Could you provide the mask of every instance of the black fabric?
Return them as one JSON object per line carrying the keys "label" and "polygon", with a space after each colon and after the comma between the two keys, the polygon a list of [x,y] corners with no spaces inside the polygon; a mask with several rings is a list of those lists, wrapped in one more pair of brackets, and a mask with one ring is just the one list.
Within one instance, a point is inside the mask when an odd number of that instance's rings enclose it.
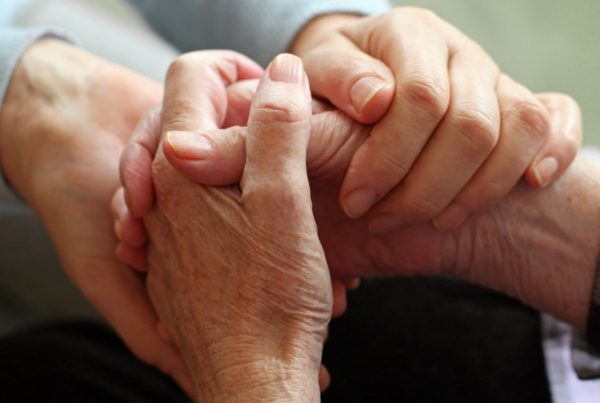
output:
{"label": "black fabric", "polygon": [[134,358],[115,334],[103,325],[86,321],[69,322],[35,327],[4,338],[0,341],[0,402],[21,403],[51,402],[70,403],[144,402],[169,403],[190,402],[170,379]]}
{"label": "black fabric", "polygon": [[596,271],[596,276],[591,298],[589,311],[586,326],[586,335],[588,342],[596,351],[600,351],[600,264],[599,264]]}
{"label": "black fabric", "polygon": [[417,278],[411,279],[364,281],[359,289],[349,294],[349,306],[345,315],[333,321],[323,358],[332,376],[331,386],[323,397],[323,402],[442,402],[531,403],[551,401],[541,342],[540,317],[538,313],[507,297],[448,278]]}
{"label": "black fabric", "polygon": [[[545,373],[538,314],[508,298],[446,278],[365,281],[361,287],[349,295],[349,307],[346,314],[333,322],[323,358],[332,375],[332,384],[323,397],[323,402],[366,403],[389,402],[497,402],[526,403],[551,402]],[[137,361],[113,333],[102,325],[80,321],[32,328],[0,340],[0,402],[26,403],[37,402],[85,403],[116,402],[188,402],[186,398],[167,377]]]}

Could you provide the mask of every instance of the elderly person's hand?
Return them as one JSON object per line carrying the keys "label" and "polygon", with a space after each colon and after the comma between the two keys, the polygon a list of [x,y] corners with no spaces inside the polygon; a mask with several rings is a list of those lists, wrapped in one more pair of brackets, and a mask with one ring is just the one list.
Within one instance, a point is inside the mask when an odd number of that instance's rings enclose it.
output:
{"label": "elderly person's hand", "polygon": [[[382,276],[449,273],[517,297],[529,304],[558,316],[581,327],[586,314],[592,275],[598,246],[594,194],[586,195],[587,190],[595,188],[594,178],[584,171],[595,167],[580,159],[558,183],[543,190],[534,190],[523,184],[518,185],[508,197],[489,212],[471,217],[460,229],[450,232],[438,230],[430,223],[401,227],[386,234],[370,234],[367,219],[353,220],[345,216],[337,201],[337,191],[353,154],[368,134],[368,129],[352,123],[339,112],[329,111],[315,115],[307,157],[315,216],[332,275],[344,278],[359,276]],[[190,178],[199,182],[221,180],[223,185],[237,182],[243,169],[245,148],[245,128],[231,128],[226,130],[187,134],[187,149],[192,150],[197,139],[211,144],[211,151],[205,154],[201,164],[197,160],[182,158],[176,149],[179,144],[164,141],[162,147],[171,163]],[[551,117],[550,135],[560,142],[564,131],[580,131],[578,106],[569,97],[557,94],[545,94],[538,96]],[[146,189],[139,194],[151,193],[151,189]]]}
{"label": "elderly person's hand", "polygon": [[[316,19],[301,32],[291,50],[303,58],[313,93],[326,99],[357,121],[374,125],[373,132],[353,157],[340,191],[340,200],[347,214],[355,219],[370,210],[371,227],[380,231],[390,230],[400,225],[435,220],[439,228],[450,229],[457,227],[470,215],[486,210],[506,195],[524,173],[528,182],[536,187],[546,186],[560,175],[574,157],[580,139],[572,132],[561,133],[561,138],[550,137],[548,115],[542,103],[526,89],[502,74],[492,59],[475,43],[457,29],[427,10],[412,8],[397,8],[383,14],[367,17],[348,15],[327,15]],[[514,149],[521,149],[521,159],[514,159]]]}
{"label": "elderly person's hand", "polygon": [[[434,274],[445,270],[439,251],[439,235],[431,224],[412,226],[407,230],[401,228],[388,234],[377,235],[369,231],[368,219],[353,220],[347,217],[338,203],[339,188],[354,154],[369,135],[370,128],[353,122],[338,110],[320,110],[313,116],[307,158],[315,215],[332,274],[338,280],[344,280],[348,285],[354,277],[393,274]],[[192,133],[174,133],[163,140],[163,150],[173,166],[193,180],[204,184],[223,185],[238,183],[243,168],[245,128],[232,127],[225,130],[209,130]],[[132,267],[144,268],[146,256],[144,245],[135,239],[143,239],[144,228],[139,218],[148,212],[152,202],[153,190],[148,178],[150,171],[149,160],[157,148],[160,136],[157,122],[148,122],[155,129],[138,130],[125,150],[121,166],[121,174],[128,189],[131,214],[120,191],[113,199],[113,209],[123,231],[119,248],[121,258]],[[570,144],[564,133],[571,132],[577,137],[581,136],[580,114],[577,104],[569,97],[559,94],[539,94],[538,98],[551,116],[550,142]],[[514,161],[526,158],[527,150],[515,149],[509,158]],[[342,313],[344,305],[343,293],[336,293],[337,308],[336,313]],[[406,234],[406,239],[400,239],[402,247],[389,241],[397,238],[399,234]],[[140,157],[136,151],[141,150],[144,155]],[[411,232],[420,227],[423,231]],[[132,234],[143,234],[137,237]]]}
{"label": "elderly person's hand", "polygon": [[[199,401],[319,401],[318,377],[322,348],[331,314],[332,296],[329,272],[313,216],[306,167],[306,153],[310,130],[311,100],[309,86],[299,58],[289,55],[280,55],[272,62],[259,86],[249,114],[246,161],[239,186],[219,187],[202,186],[190,181],[172,167],[159,149],[153,165],[153,179],[156,191],[156,205],[145,220],[149,239],[149,258],[148,287],[155,306],[174,338],[190,368]],[[164,131],[189,130],[188,109],[180,104],[181,108],[165,108],[163,113]],[[170,102],[170,83],[167,83],[165,105]],[[232,64],[222,63],[220,71],[226,74]],[[188,91],[194,91],[192,82]]]}

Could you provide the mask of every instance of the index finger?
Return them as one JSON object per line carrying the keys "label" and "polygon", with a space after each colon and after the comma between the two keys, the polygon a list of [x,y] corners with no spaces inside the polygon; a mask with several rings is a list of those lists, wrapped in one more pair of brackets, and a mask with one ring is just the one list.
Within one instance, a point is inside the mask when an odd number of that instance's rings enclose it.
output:
{"label": "index finger", "polygon": [[195,131],[216,129],[222,127],[227,111],[227,86],[239,80],[260,78],[263,74],[263,68],[247,57],[237,52],[221,51],[205,51],[188,53],[174,60],[169,69],[166,79],[163,106],[163,123],[162,134],[172,131]]}

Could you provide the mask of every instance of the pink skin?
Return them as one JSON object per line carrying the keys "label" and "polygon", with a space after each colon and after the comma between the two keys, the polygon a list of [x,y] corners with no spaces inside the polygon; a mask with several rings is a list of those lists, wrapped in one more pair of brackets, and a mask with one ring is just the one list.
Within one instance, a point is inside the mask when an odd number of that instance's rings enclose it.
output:
{"label": "pink skin", "polygon": [[[570,186],[577,194],[586,183],[578,185],[577,175],[581,173],[581,164],[571,174],[563,185],[535,191],[522,184],[514,189],[508,197],[492,210],[472,217],[460,229],[451,232],[439,231],[430,223],[402,227],[386,234],[373,234],[369,232],[367,219],[352,220],[345,215],[337,200],[339,186],[352,156],[368,135],[368,128],[354,123],[338,111],[326,111],[313,116],[307,154],[307,166],[310,179],[314,212],[331,274],[337,278],[346,279],[362,276],[430,275],[444,271],[520,298],[524,302],[580,325],[584,312],[562,312],[560,306],[571,306],[560,300],[574,292],[582,299],[581,291],[560,289],[570,285],[561,278],[571,275],[560,268],[580,267],[587,269],[587,254],[578,253],[572,254],[570,248],[560,245],[563,232],[547,233],[547,229],[556,226],[567,226],[564,232],[569,240],[582,234],[572,234],[573,226],[581,228],[581,220],[594,222],[585,218],[590,212],[575,206],[575,211],[566,211],[561,205],[571,193]],[[181,150],[177,151],[178,143],[163,139],[162,149],[170,164],[190,179],[197,182],[221,180],[223,185],[238,183],[245,161],[245,128],[233,128],[188,133],[187,144],[195,142],[201,135],[212,142],[212,151],[201,160],[180,158]],[[565,134],[577,129],[578,108],[569,97],[548,94],[539,96],[551,115],[551,140],[556,146],[565,140]],[[115,202],[120,211],[127,211],[125,200],[121,193]],[[123,238],[122,244],[144,254],[144,247],[130,247]],[[591,231],[582,231],[585,239],[595,239]],[[555,245],[538,245],[550,239]],[[556,256],[549,256],[548,250],[556,251]],[[518,154],[513,158],[523,158]]]}
{"label": "pink skin", "polygon": [[[349,287],[355,277],[376,275],[386,266],[385,272],[393,271],[395,267],[390,267],[387,249],[393,249],[393,241],[414,245],[417,250],[427,251],[421,256],[413,256],[407,261],[401,262],[407,272],[439,271],[441,262],[429,247],[422,249],[423,242],[428,245],[439,236],[430,224],[413,227],[420,228],[415,235],[409,231],[396,231],[385,236],[373,237],[369,235],[367,219],[349,220],[337,202],[337,192],[353,154],[368,136],[368,127],[353,123],[338,112],[327,111],[313,116],[313,126],[323,126],[325,130],[314,129],[309,144],[308,167],[313,183],[313,193],[319,197],[314,197],[315,209],[323,242],[333,246],[326,249],[333,273]],[[168,141],[163,141],[163,148],[166,156],[171,164],[190,179],[203,184],[222,185],[236,183],[243,168],[245,148],[243,128],[233,127],[222,133],[207,131],[201,135],[214,145],[210,158],[199,160],[179,157]],[[121,166],[121,176],[130,189],[129,204],[134,216],[141,217],[150,209],[153,197],[149,166],[154,154],[143,155],[136,159],[130,157],[131,150],[137,149],[152,153],[157,149],[160,137],[158,113],[140,125],[144,129],[135,133],[123,156]],[[553,111],[551,136],[548,142],[553,148],[566,150],[562,158],[570,163],[574,154],[565,146],[572,143],[571,133],[580,133],[578,106],[568,97],[556,94],[540,94],[538,99],[548,108]],[[113,200],[113,209],[116,219],[121,222],[120,244],[118,253],[122,260],[134,268],[143,269],[145,265],[145,247],[139,244],[142,237],[143,227],[140,220],[133,219],[126,202],[123,192],[118,192]],[[374,239],[379,239],[372,248],[382,254],[382,264],[374,266],[368,257],[358,251]],[[515,154],[510,158],[525,166],[529,163],[523,158],[538,158],[527,150]],[[342,244],[337,233],[342,227],[350,242],[346,245],[356,245],[356,248],[335,246]],[[229,93],[236,93],[235,87],[242,83],[231,85]],[[151,127],[154,118],[154,130],[147,130],[149,122]],[[199,135],[191,132],[192,138]],[[236,105],[235,110],[244,109]],[[517,179],[510,185],[515,186]]]}
{"label": "pink skin", "polygon": [[[340,190],[340,200],[348,216],[356,218],[369,213],[371,229],[380,232],[392,231],[395,227],[434,220],[437,226],[445,230],[455,229],[470,215],[487,210],[507,195],[522,175],[534,187],[545,187],[559,176],[572,160],[580,142],[579,130],[572,131],[570,140],[562,137],[560,149],[550,138],[550,117],[541,99],[503,74],[481,47],[457,29],[428,10],[410,7],[399,7],[382,14],[365,17],[350,15],[325,15],[313,20],[297,38],[291,49],[304,60],[313,93],[326,99],[356,121],[374,125],[371,134],[353,156]],[[520,159],[515,159],[515,150],[519,150]]]}
{"label": "pink skin", "polygon": [[[320,117],[329,123],[321,125],[330,129],[338,125],[343,128],[338,134],[332,129],[319,139],[318,133],[313,133],[309,147],[308,166],[311,175],[315,215],[319,223],[320,236],[326,251],[332,275],[340,279],[334,281],[334,317],[345,310],[345,287],[351,288],[357,285],[356,276],[387,275],[401,273],[431,274],[439,272],[445,263],[441,253],[443,238],[430,224],[413,226],[406,231],[399,230],[384,236],[369,235],[367,219],[349,220],[337,201],[338,190],[354,154],[368,135],[368,128],[350,122],[337,112],[327,112]],[[113,199],[112,208],[116,221],[115,230],[121,242],[116,252],[120,259],[132,267],[142,270],[146,267],[145,231],[140,219],[152,208],[154,197],[151,178],[150,165],[160,141],[160,114],[155,110],[138,128],[122,157],[121,178],[128,191],[119,190]],[[230,127],[245,123],[253,90],[252,82],[240,81],[227,86],[228,103],[220,128],[231,128],[223,135],[210,128],[198,131],[213,145],[208,159],[181,158],[168,141],[163,140],[163,149],[168,160],[174,167],[194,181],[211,185],[223,185],[237,182],[243,169],[245,148],[244,129]],[[581,133],[578,108],[570,99],[560,95],[548,94],[537,97],[542,104],[555,111],[562,109],[564,113],[551,114],[552,123],[550,137],[538,153],[533,156],[530,147],[511,157],[525,169],[542,154],[554,149],[560,161],[559,174],[568,167],[574,156],[572,144],[577,144]],[[401,243],[404,249],[422,252],[401,257],[394,252]],[[539,185],[528,169],[525,179],[535,186]],[[346,235],[340,239],[340,232]]]}

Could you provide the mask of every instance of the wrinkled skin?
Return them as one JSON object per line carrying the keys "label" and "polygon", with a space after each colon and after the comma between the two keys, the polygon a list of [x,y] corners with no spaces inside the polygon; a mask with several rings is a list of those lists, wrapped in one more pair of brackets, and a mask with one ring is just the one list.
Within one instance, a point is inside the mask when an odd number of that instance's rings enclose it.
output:
{"label": "wrinkled skin", "polygon": [[[156,205],[145,219],[149,240],[148,288],[156,309],[182,351],[194,380],[199,401],[222,401],[243,392],[244,399],[275,398],[288,398],[312,401],[319,397],[318,378],[322,348],[331,314],[332,294],[329,273],[312,214],[305,160],[310,114],[310,92],[299,59],[284,54],[273,62],[259,89],[250,114],[247,163],[239,186],[213,187],[194,184],[173,169],[160,150],[153,163],[153,180],[156,191]],[[278,104],[284,90],[295,102]]]}
{"label": "wrinkled skin", "polygon": [[[416,275],[448,273],[516,297],[533,306],[552,313],[582,328],[586,316],[591,280],[597,249],[598,230],[593,222],[598,213],[586,190],[597,186],[592,172],[594,165],[580,158],[558,183],[542,190],[534,190],[520,183],[507,198],[489,211],[473,217],[456,231],[439,231],[430,223],[402,227],[385,234],[370,233],[367,219],[348,219],[337,201],[337,192],[351,156],[368,134],[368,128],[354,124],[338,112],[328,111],[313,116],[313,130],[308,149],[308,165],[315,218],[331,272],[334,277]],[[172,164],[198,182],[210,177],[215,180],[213,173],[227,171],[228,175],[221,175],[222,184],[236,183],[244,165],[245,129],[233,128],[206,134],[215,144],[213,167],[208,163],[201,168],[185,169],[186,160],[178,160],[166,142],[163,147]],[[559,99],[546,102],[551,114],[561,115],[565,109]],[[563,119],[553,119],[553,131],[559,131],[563,126]]]}

